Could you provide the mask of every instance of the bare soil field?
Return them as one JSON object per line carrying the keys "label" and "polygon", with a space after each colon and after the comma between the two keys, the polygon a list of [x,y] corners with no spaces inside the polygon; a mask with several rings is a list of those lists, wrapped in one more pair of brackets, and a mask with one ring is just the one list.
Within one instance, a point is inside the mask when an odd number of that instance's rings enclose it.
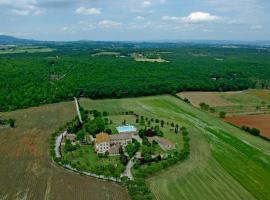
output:
{"label": "bare soil field", "polygon": [[256,128],[260,130],[262,135],[266,137],[270,138],[270,114],[265,114],[267,115],[241,115],[224,118],[226,119],[224,120],[238,126],[243,126],[243,125]]}
{"label": "bare soil field", "polygon": [[101,200],[116,199],[124,200],[129,199],[126,189],[114,183],[102,181],[97,179],[80,175],[69,171],[55,165],[50,158],[49,151],[50,136],[58,127],[63,126],[66,122],[71,120],[75,115],[75,103],[69,102],[36,107],[7,113],[0,113],[4,118],[16,118],[16,128],[5,127],[0,129],[0,200],[7,200],[21,199],[34,200],[40,199],[49,200],[60,200],[64,199],[68,200],[81,199]]}

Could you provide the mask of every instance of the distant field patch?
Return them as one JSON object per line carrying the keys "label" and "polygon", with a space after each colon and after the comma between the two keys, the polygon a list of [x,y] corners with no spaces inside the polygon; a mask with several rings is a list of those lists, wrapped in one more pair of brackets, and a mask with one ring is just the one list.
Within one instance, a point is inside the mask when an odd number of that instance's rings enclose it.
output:
{"label": "distant field patch", "polygon": [[97,56],[118,56],[121,54],[119,52],[115,52],[103,51],[104,52],[99,52],[91,55],[92,57]]}
{"label": "distant field patch", "polygon": [[199,107],[199,104],[203,102],[207,104],[212,107],[214,107],[217,112],[221,111],[225,111],[228,115],[259,114],[264,114],[270,112],[270,90],[251,89],[243,91],[223,92],[183,92],[178,94],[182,99],[187,98],[194,106]]}
{"label": "distant field patch", "polygon": [[161,58],[159,55],[146,55],[134,53],[131,55],[132,59],[133,57],[135,61],[140,62],[157,62],[159,63],[170,62],[166,60]]}
{"label": "distant field patch", "polygon": [[40,46],[23,46],[7,45],[4,45],[0,46],[0,55],[3,54],[8,54],[25,53],[37,53],[50,52],[54,51],[54,49],[46,47]]}
{"label": "distant field patch", "polygon": [[221,106],[231,106],[236,104],[221,97],[219,92],[183,92],[178,94],[181,98],[186,98],[195,106],[200,106],[198,105],[202,102],[204,102],[209,105],[214,107]]}
{"label": "distant field patch", "polygon": [[248,93],[252,95],[256,96],[261,99],[265,101],[270,101],[270,90],[258,90],[250,89],[252,90],[248,90]]}
{"label": "distant field patch", "polygon": [[225,121],[241,127],[242,126],[246,126],[259,129],[260,130],[262,135],[270,138],[270,114],[266,114],[264,115],[241,115],[229,117],[225,118]]}

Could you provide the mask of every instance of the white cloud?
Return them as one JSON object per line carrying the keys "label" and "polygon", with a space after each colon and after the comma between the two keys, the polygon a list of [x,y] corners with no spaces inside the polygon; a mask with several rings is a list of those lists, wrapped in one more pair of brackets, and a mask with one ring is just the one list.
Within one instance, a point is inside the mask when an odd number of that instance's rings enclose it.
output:
{"label": "white cloud", "polygon": [[0,6],[3,6],[7,8],[11,11],[11,13],[18,15],[41,15],[43,12],[39,6],[38,8],[37,1],[35,0],[0,0]]}
{"label": "white cloud", "polygon": [[183,18],[180,17],[170,16],[162,16],[162,18],[161,19],[165,21],[179,21]]}
{"label": "white cloud", "polygon": [[220,19],[220,17],[203,12],[194,12],[189,15],[185,17],[182,17],[182,20],[185,22],[190,23],[207,22],[215,21]]}
{"label": "white cloud", "polygon": [[69,29],[69,27],[62,27],[61,30],[64,31],[68,31]]}
{"label": "white cloud", "polygon": [[162,4],[164,4],[168,1],[166,0],[160,0],[161,5]]}
{"label": "white cloud", "polygon": [[109,20],[102,20],[104,21],[100,21],[98,24],[99,27],[102,28],[117,28],[121,26],[122,24],[123,23]]}
{"label": "white cloud", "polygon": [[146,1],[148,0],[144,1],[143,1],[141,5],[143,7],[148,7],[152,4],[151,1]]}
{"label": "white cloud", "polygon": [[173,21],[178,22],[191,23],[208,22],[219,20],[222,18],[208,13],[200,12],[194,12],[189,15],[185,17],[169,16],[162,16],[162,18],[161,19],[165,21]]}
{"label": "white cloud", "polygon": [[77,14],[92,15],[97,15],[101,14],[101,10],[97,8],[90,8],[80,7],[76,9],[75,12]]}
{"label": "white cloud", "polygon": [[261,25],[252,25],[251,28],[253,30],[259,30],[263,29],[263,26]]}
{"label": "white cloud", "polygon": [[14,14],[18,15],[25,16],[30,14],[30,11],[28,10],[23,10],[13,9],[10,11]]}
{"label": "white cloud", "polygon": [[138,16],[134,19],[139,20],[143,20],[146,19],[142,16]]}

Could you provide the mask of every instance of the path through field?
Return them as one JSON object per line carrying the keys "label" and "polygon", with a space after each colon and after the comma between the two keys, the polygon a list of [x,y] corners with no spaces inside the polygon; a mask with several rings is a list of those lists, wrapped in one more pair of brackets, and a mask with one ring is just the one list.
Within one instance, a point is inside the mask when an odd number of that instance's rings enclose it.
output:
{"label": "path through field", "polygon": [[56,129],[72,119],[76,113],[74,102],[62,103],[32,108],[6,113],[1,113],[1,116],[16,119],[17,128],[6,128],[0,129],[0,199],[10,200],[19,199],[35,200],[39,199],[50,200],[72,200],[76,199],[111,200],[124,200],[128,199],[128,195],[126,189],[114,183],[80,175],[61,168],[52,163],[49,153],[50,136]]}

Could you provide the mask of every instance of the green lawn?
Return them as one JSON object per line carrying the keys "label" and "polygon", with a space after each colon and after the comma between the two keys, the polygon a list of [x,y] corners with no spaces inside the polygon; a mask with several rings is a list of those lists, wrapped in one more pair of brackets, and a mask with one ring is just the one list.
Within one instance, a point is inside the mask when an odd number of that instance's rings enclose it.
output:
{"label": "green lawn", "polygon": [[100,158],[95,151],[93,146],[91,145],[83,145],[74,151],[65,153],[62,150],[63,154],[63,160],[67,160],[72,162],[70,163],[76,164],[79,168],[93,173],[97,173],[99,167],[101,166],[105,166],[112,165],[116,168],[115,175],[118,176],[123,172],[124,168],[120,161],[119,156],[110,156],[106,158]]}
{"label": "green lawn", "polygon": [[112,112],[127,111],[132,110],[139,114],[155,118],[165,119],[167,121],[172,121],[187,127],[190,133],[191,154],[188,160],[178,164],[148,178],[147,181],[156,199],[185,199],[189,200],[196,199],[206,199],[237,200],[243,199],[247,200],[251,199],[270,199],[269,191],[270,185],[270,143],[257,137],[254,137],[230,125],[215,117],[179,100],[171,96],[164,95],[164,96],[147,97],[130,99],[108,100],[95,100],[81,99],[81,105],[89,109],[107,110]]}

